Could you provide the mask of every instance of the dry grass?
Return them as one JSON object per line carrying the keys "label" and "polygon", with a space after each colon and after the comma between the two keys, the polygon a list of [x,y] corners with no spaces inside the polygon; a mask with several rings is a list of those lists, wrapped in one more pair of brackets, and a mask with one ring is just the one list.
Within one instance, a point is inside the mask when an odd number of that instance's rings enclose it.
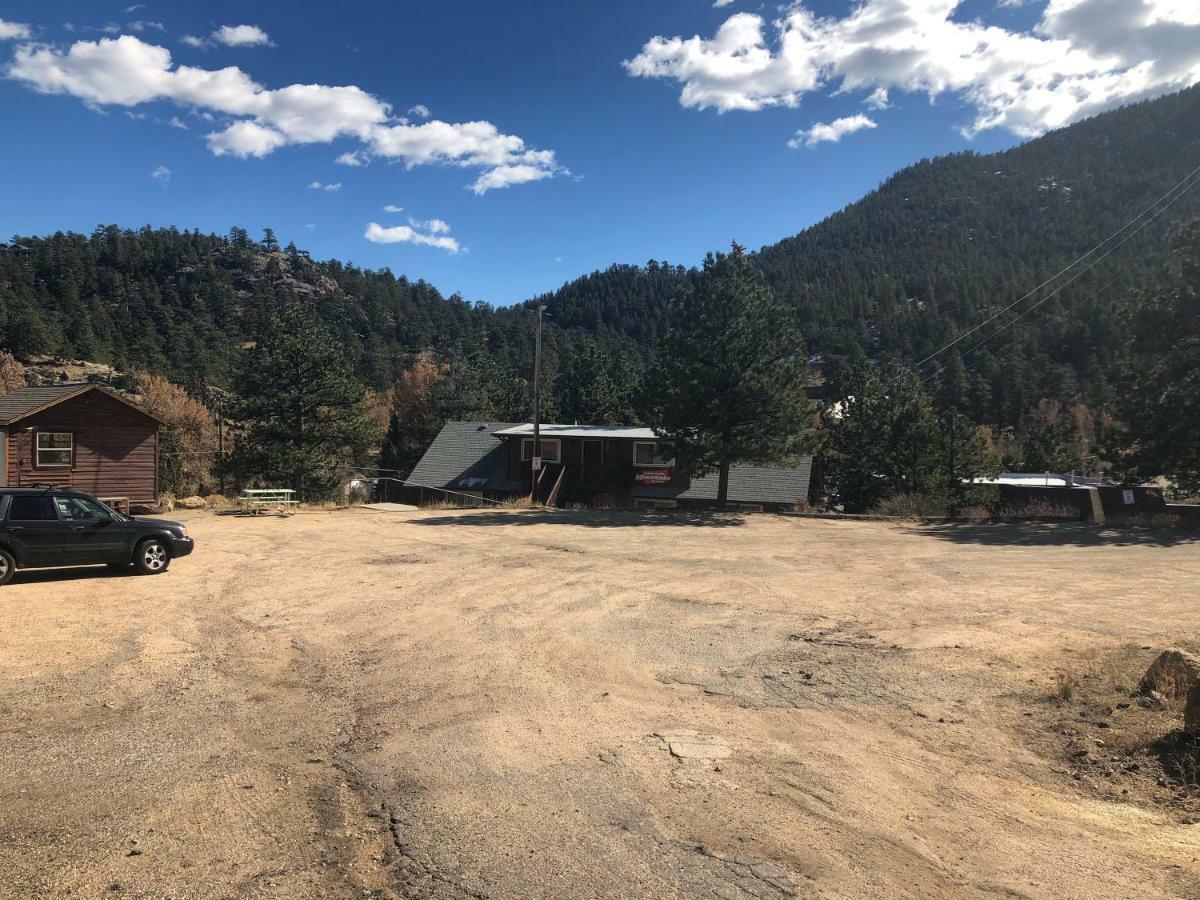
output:
{"label": "dry grass", "polygon": [[1058,673],[1056,681],[1056,688],[1054,694],[1056,698],[1064,702],[1071,702],[1074,698],[1080,686],[1080,678],[1075,672],[1063,670]]}
{"label": "dry grass", "polygon": [[944,504],[938,500],[926,494],[914,493],[901,493],[881,501],[871,510],[872,514],[914,519],[932,517],[943,517],[948,514]]}

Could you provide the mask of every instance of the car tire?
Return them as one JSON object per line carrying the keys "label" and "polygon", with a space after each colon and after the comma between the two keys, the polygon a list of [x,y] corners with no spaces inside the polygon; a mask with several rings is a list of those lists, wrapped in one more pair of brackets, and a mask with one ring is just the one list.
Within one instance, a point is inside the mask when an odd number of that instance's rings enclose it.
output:
{"label": "car tire", "polygon": [[15,559],[12,554],[5,550],[0,550],[0,585],[4,585],[11,581],[15,574],[17,568]]}
{"label": "car tire", "polygon": [[154,575],[167,571],[170,561],[170,550],[162,539],[152,537],[144,540],[138,544],[133,556],[133,567],[139,574]]}

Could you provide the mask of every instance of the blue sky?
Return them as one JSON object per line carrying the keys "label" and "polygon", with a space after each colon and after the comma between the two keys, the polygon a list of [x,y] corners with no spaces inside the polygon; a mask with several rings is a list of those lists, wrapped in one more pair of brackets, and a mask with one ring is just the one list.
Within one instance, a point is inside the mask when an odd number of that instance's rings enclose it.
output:
{"label": "blue sky", "polygon": [[[223,232],[239,224],[258,236],[265,225],[320,258],[335,257],[428,280],[444,292],[500,304],[519,301],[598,267],[653,258],[691,264],[733,239],[755,248],[798,232],[922,157],[964,149],[989,152],[1120,102],[1177,89],[1200,78],[1200,28],[1200,15],[1184,0],[1103,0],[876,0],[775,5],[704,0],[482,2],[194,3],[7,0],[0,16],[0,106],[6,124],[0,137],[0,234],[45,234],[62,228],[88,232],[100,223],[170,225]],[[327,86],[288,92],[288,85]]]}

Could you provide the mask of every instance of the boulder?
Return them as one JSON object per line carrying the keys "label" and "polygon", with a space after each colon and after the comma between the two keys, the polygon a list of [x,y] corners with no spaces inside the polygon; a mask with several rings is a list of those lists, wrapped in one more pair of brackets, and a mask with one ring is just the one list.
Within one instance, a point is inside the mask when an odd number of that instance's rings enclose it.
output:
{"label": "boulder", "polygon": [[175,503],[175,507],[183,509],[203,509],[206,505],[205,499],[197,495],[178,499]]}
{"label": "boulder", "polygon": [[1200,735],[1200,682],[1196,682],[1188,693],[1184,716],[1184,729],[1192,735]]}
{"label": "boulder", "polygon": [[1187,697],[1192,689],[1200,680],[1200,657],[1178,649],[1169,649],[1160,654],[1147,670],[1139,685],[1139,693],[1149,696],[1153,691],[1158,691],[1167,696],[1180,699]]}

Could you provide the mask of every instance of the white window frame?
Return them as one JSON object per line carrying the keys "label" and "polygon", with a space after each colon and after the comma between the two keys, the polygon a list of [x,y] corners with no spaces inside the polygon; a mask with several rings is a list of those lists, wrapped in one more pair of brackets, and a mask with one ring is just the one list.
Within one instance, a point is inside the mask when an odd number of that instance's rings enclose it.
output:
{"label": "white window frame", "polygon": [[[541,449],[541,455],[544,462],[561,463],[561,440],[557,438],[544,438],[540,439]],[[532,460],[534,440],[530,437],[522,438],[521,455],[522,462],[528,462]],[[548,451],[553,444],[553,455]]]}
{"label": "white window frame", "polygon": [[[35,468],[42,469],[53,468],[68,469],[73,467],[74,459],[74,436],[73,432],[49,431],[37,431],[34,438],[35,444],[34,450],[35,462]],[[50,436],[66,436],[69,440],[69,445],[65,447],[41,447],[41,440],[43,435]],[[59,453],[66,450],[68,454],[68,461],[54,463],[42,461],[42,453]]]}
{"label": "white window frame", "polygon": [[[633,451],[633,466],[641,468],[673,468],[676,464],[673,456],[668,460],[664,460],[660,459],[658,449],[662,442],[655,441],[635,441]],[[648,463],[642,462],[638,462],[638,446],[651,446],[653,449],[652,457],[655,461]]]}

